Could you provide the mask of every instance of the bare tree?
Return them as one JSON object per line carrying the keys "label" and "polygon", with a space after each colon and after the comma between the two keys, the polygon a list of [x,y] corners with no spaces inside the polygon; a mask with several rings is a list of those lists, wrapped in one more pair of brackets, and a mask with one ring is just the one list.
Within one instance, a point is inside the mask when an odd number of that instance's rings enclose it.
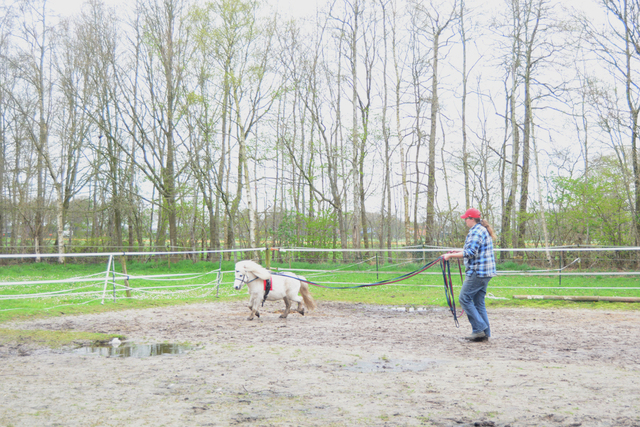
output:
{"label": "bare tree", "polygon": [[640,113],[640,92],[637,87],[638,77],[638,57],[640,53],[640,5],[637,1],[617,0],[601,0],[609,16],[614,19],[608,21],[610,26],[603,31],[586,22],[589,32],[596,45],[596,50],[601,58],[608,63],[616,73],[624,88],[627,109],[629,117],[627,123],[629,131],[629,141],[631,149],[631,161],[633,188],[633,201],[631,205],[636,245],[640,240],[640,169],[638,151],[638,140],[640,127],[638,121]]}
{"label": "bare tree", "polygon": [[469,179],[468,151],[467,142],[467,99],[468,93],[467,86],[468,82],[467,59],[467,39],[465,23],[465,18],[467,14],[466,4],[465,0],[460,0],[459,24],[462,48],[462,88],[461,111],[462,145],[462,165],[464,181],[465,203],[465,208],[470,208]]}
{"label": "bare tree", "polygon": [[[320,140],[318,149],[325,172],[321,181],[317,182],[306,167],[298,161],[290,144],[285,144],[292,162],[303,178],[316,199],[331,206],[337,218],[341,249],[347,249],[348,235],[345,214],[345,203],[347,187],[343,180],[345,176],[343,165],[344,160],[341,134],[340,107],[341,107],[340,84],[342,79],[341,62],[329,56],[324,48],[327,41],[325,35],[328,20],[318,20],[318,30],[309,39],[309,45],[300,45],[301,49],[296,56],[300,59],[302,66],[300,70],[300,85],[296,86],[299,93],[299,97]],[[348,253],[343,251],[343,259],[348,260]],[[325,181],[328,189],[324,189]],[[338,44],[343,39],[339,37]]]}
{"label": "bare tree", "polygon": [[388,102],[388,72],[389,50],[388,46],[389,34],[387,27],[389,20],[387,14],[391,1],[380,0],[380,6],[382,10],[382,21],[383,31],[382,38],[384,47],[382,51],[383,87],[382,119],[381,123],[382,129],[382,136],[384,144],[384,172],[383,187],[380,212],[381,222],[380,248],[384,248],[384,242],[386,237],[386,246],[388,250],[387,254],[389,263],[393,263],[391,248],[391,226],[392,222],[391,218],[392,196],[391,174],[392,164],[392,150],[390,145],[391,133],[387,116]]}
{"label": "bare tree", "polygon": [[437,120],[440,108],[438,95],[439,81],[439,59],[441,43],[447,43],[441,39],[445,30],[457,17],[457,7],[456,3],[447,6],[439,5],[430,2],[425,9],[420,11],[424,14],[425,31],[432,40],[431,81],[430,125],[428,155],[427,209],[425,238],[428,245],[433,243],[435,228],[435,195],[436,173],[436,144],[438,124]]}
{"label": "bare tree", "polygon": [[402,82],[403,84],[402,69],[404,63],[399,56],[398,45],[400,45],[398,37],[399,37],[397,1],[394,1],[393,5],[391,22],[393,66],[395,75],[395,83],[394,87],[395,99],[395,113],[396,131],[398,140],[399,154],[399,160],[401,172],[401,185],[403,206],[404,222],[404,235],[405,245],[409,245],[411,241],[410,224],[411,224],[409,202],[410,201],[407,174],[408,163],[405,148],[404,135],[405,131],[402,124],[401,115]]}
{"label": "bare tree", "polygon": [[[0,247],[4,247],[7,242],[5,237],[7,229],[7,218],[11,216],[10,205],[9,199],[8,195],[10,191],[6,191],[11,184],[11,180],[6,180],[6,175],[8,171],[9,129],[11,123],[10,112],[12,109],[10,106],[10,95],[6,94],[5,91],[11,92],[12,85],[12,80],[7,61],[9,48],[9,36],[11,31],[13,11],[8,8],[0,20],[0,59],[2,59],[2,63],[0,63]],[[15,222],[12,222],[15,229]]]}
{"label": "bare tree", "polygon": [[[418,201],[420,193],[420,151],[423,140],[426,136],[423,113],[423,109],[429,102],[429,128],[426,167],[427,171],[426,212],[425,243],[429,244],[433,242],[435,215],[436,154],[439,106],[438,92],[439,86],[439,73],[440,48],[448,41],[442,39],[443,33],[457,17],[457,4],[445,5],[431,1],[424,4],[417,2],[412,4],[412,24],[413,66],[412,75],[414,96],[415,114],[416,162],[416,182],[414,206],[414,239],[418,241]],[[429,89],[423,88],[422,82],[427,79],[431,82]],[[427,63],[423,58],[430,57]]]}
{"label": "bare tree", "polygon": [[[333,3],[329,12],[331,18],[335,23],[334,34],[338,42],[338,49],[340,68],[343,60],[348,64],[349,72],[347,80],[350,84],[351,119],[350,138],[350,168],[353,202],[353,212],[351,229],[353,246],[358,250],[361,246],[361,241],[364,236],[368,246],[368,237],[366,233],[366,225],[362,221],[363,215],[363,203],[361,203],[362,194],[360,169],[364,156],[364,148],[360,124],[360,120],[366,121],[367,117],[359,116],[359,104],[360,100],[358,89],[360,83],[358,72],[361,66],[360,52],[361,28],[365,7],[365,0],[346,0],[342,2],[343,9],[338,9],[337,2]],[[361,257],[360,252],[355,253],[356,258]],[[342,84],[341,78],[338,84]]]}
{"label": "bare tree", "polygon": [[[246,46],[240,63],[241,65],[234,77],[232,90],[239,147],[239,162],[243,166],[247,202],[249,214],[249,242],[251,247],[257,247],[256,230],[256,201],[251,190],[256,178],[250,175],[251,170],[248,160],[247,139],[252,133],[256,135],[255,128],[270,110],[276,98],[279,83],[273,76],[271,66],[272,45],[274,30],[272,21],[255,33]],[[254,158],[254,163],[259,159]]]}
{"label": "bare tree", "polygon": [[177,215],[176,200],[179,188],[178,183],[182,171],[186,166],[186,162],[179,162],[177,146],[181,143],[177,129],[184,95],[184,71],[189,55],[189,47],[185,21],[185,2],[181,0],[150,0],[147,4],[139,3],[139,8],[145,32],[141,37],[142,43],[138,45],[134,41],[134,48],[143,50],[144,86],[146,97],[141,105],[147,108],[148,116],[137,109],[138,97],[143,95],[138,91],[137,80],[127,87],[128,93],[123,94],[127,101],[128,132],[138,137],[133,141],[140,152],[140,157],[128,153],[131,159],[151,182],[162,197],[162,207],[156,241],[156,246],[163,246],[165,235],[165,220],[169,227],[169,248],[176,249],[178,244]]}
{"label": "bare tree", "polygon": [[[64,253],[65,227],[71,200],[80,192],[89,178],[83,169],[83,153],[86,147],[90,126],[88,111],[90,85],[87,68],[81,65],[87,63],[77,42],[77,36],[70,21],[66,20],[60,24],[59,39],[59,54],[56,61],[55,68],[59,77],[57,86],[58,92],[61,96],[57,102],[56,113],[51,132],[57,139],[58,154],[45,152],[44,157],[57,197],[57,216],[59,253]],[[72,229],[69,227],[69,242],[72,238]],[[59,261],[64,262],[61,257]]]}
{"label": "bare tree", "polygon": [[11,65],[16,71],[16,76],[24,82],[22,88],[26,91],[22,96],[16,92],[4,92],[13,98],[13,103],[25,120],[26,130],[36,152],[37,159],[36,172],[36,186],[35,207],[31,229],[31,233],[34,240],[34,249],[36,254],[40,254],[43,246],[45,221],[46,164],[46,159],[49,155],[49,131],[53,106],[52,94],[54,83],[51,71],[53,60],[53,27],[49,25],[48,20],[50,13],[46,4],[46,0],[31,0],[20,3],[19,13],[21,18],[20,29],[14,34],[21,40],[17,45],[21,51],[14,56],[10,56]]}
{"label": "bare tree", "polygon": [[[500,154],[502,162],[502,223],[501,245],[508,247],[507,238],[511,235],[511,246],[516,247],[523,244],[526,232],[527,214],[527,207],[529,196],[529,176],[530,154],[533,112],[533,97],[532,93],[536,71],[544,60],[550,56],[549,50],[539,48],[545,43],[540,33],[545,31],[545,26],[540,22],[547,18],[547,6],[542,0],[510,0],[506,2],[508,16],[505,16],[505,22],[497,28],[505,31],[504,36],[507,42],[503,63],[505,71],[503,84],[505,89],[505,134]],[[517,217],[515,217],[518,188],[520,193]],[[508,146],[511,141],[511,156],[508,160]],[[518,179],[519,171],[521,177],[519,188]],[[505,257],[507,253],[502,253],[500,257]],[[520,105],[524,110],[520,114]],[[510,175],[509,183],[505,180]]]}

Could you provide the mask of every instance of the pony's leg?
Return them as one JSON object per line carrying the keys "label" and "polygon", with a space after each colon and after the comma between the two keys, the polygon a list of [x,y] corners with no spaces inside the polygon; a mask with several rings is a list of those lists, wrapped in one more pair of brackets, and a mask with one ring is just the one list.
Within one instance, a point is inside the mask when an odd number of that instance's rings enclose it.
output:
{"label": "pony's leg", "polygon": [[259,300],[256,296],[252,295],[250,299],[249,309],[251,310],[251,313],[247,320],[253,320],[255,316],[260,317],[259,311],[258,310],[259,304]]}
{"label": "pony's leg", "polygon": [[[304,316],[305,308],[303,302],[303,298],[298,294],[300,290],[302,283],[298,280],[289,280],[289,286],[287,290],[287,295],[292,302],[296,302],[298,303],[297,307],[295,311]],[[304,280],[304,277],[300,276],[299,277]]]}
{"label": "pony's leg", "polygon": [[304,315],[305,309],[303,302],[303,298],[298,295],[295,295],[295,297],[290,299],[292,299],[292,301],[297,302],[297,307],[295,311],[301,314],[302,315]]}
{"label": "pony's leg", "polygon": [[291,303],[291,302],[288,297],[285,296],[283,299],[285,304],[285,309],[284,313],[279,317],[281,318],[287,318],[288,315],[290,311]]}
{"label": "pony's leg", "polygon": [[251,312],[250,316],[246,319],[249,320],[253,320],[254,316],[253,304],[254,302],[254,296],[252,295],[250,296],[250,300],[248,306],[248,307]]}
{"label": "pony's leg", "polygon": [[298,295],[296,295],[290,299],[294,302],[297,302],[297,307],[295,311],[301,314],[302,315],[304,315],[305,311],[305,307],[303,303],[303,298]]}

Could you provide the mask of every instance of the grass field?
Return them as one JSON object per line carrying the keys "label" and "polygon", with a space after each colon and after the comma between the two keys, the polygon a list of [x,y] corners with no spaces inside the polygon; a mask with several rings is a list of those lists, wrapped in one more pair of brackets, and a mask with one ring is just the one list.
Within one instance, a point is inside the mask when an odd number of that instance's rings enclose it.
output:
{"label": "grass field", "polygon": [[[170,265],[166,262],[127,262],[131,297],[125,296],[124,277],[106,272],[106,264],[81,264],[25,263],[0,267],[0,322],[19,318],[52,316],[203,302],[246,299],[246,290],[236,291],[232,288],[234,263],[195,262],[184,260]],[[499,275],[490,281],[487,305],[497,307],[574,307],[600,309],[640,309],[640,304],[613,302],[574,302],[550,300],[516,300],[513,295],[552,295],[640,297],[640,280],[637,276],[603,275],[527,275],[530,268],[514,264],[499,267]],[[374,286],[351,289],[329,289],[311,285],[315,299],[401,306],[447,305],[441,268],[437,265],[423,273],[391,285]],[[288,264],[284,265],[271,264],[273,271],[293,271],[306,277],[310,282],[329,287],[347,287],[373,283],[398,277],[420,268],[421,264],[387,265]],[[451,272],[455,296],[459,291],[461,280],[457,263],[451,263]],[[223,272],[221,280],[217,281],[217,272],[220,266]],[[115,263],[115,272],[122,273],[122,265]],[[80,278],[84,281],[71,281]]]}

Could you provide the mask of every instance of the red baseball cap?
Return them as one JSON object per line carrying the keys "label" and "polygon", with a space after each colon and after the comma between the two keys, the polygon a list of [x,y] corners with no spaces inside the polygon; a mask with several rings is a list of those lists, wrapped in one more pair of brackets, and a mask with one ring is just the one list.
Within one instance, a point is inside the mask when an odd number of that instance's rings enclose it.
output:
{"label": "red baseball cap", "polygon": [[480,219],[481,217],[481,213],[478,209],[472,208],[470,208],[460,217],[464,219],[469,218],[475,218]]}

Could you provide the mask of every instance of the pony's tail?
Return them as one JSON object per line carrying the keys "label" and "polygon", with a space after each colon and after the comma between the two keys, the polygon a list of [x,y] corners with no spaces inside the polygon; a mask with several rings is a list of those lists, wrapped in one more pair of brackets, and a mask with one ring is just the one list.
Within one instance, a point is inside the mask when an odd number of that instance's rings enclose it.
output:
{"label": "pony's tail", "polygon": [[[300,283],[301,284],[300,291],[301,294],[305,305],[309,311],[311,311],[315,310],[317,306],[310,292],[308,283],[304,281],[301,280]],[[301,279],[305,280],[304,278]]]}

